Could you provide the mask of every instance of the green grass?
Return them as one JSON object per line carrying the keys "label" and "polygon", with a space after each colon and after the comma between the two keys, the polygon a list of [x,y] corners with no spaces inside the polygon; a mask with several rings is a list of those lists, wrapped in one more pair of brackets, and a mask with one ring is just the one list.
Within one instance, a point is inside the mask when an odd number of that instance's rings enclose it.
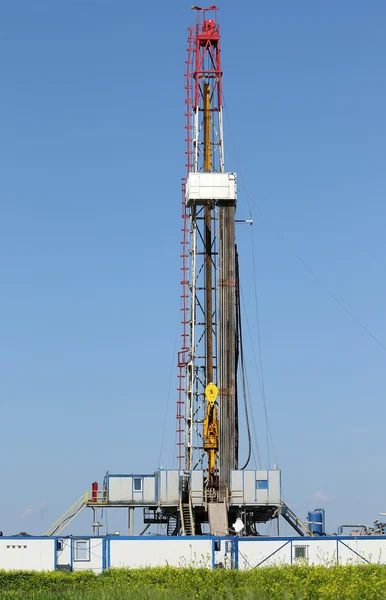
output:
{"label": "green grass", "polygon": [[386,600],[386,565],[365,565],[363,566],[336,566],[328,567],[290,566],[261,568],[243,572],[219,570],[159,568],[131,570],[127,569],[109,570],[98,576],[91,572],[56,572],[44,573],[0,571],[0,599],[69,600],[120,600],[127,599],[150,600],[323,600]]}

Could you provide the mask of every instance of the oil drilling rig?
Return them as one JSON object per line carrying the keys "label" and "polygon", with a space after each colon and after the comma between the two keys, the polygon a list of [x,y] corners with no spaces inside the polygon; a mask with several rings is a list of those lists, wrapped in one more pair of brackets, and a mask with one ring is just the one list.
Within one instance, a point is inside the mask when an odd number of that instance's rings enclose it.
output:
{"label": "oil drilling rig", "polygon": [[[216,18],[217,8],[211,5],[208,9],[193,7],[197,12],[197,23],[189,31],[186,67],[186,140],[187,174],[183,184],[182,214],[183,222],[182,283],[183,347],[179,355],[179,397],[177,405],[178,435],[180,468],[188,472],[201,468],[204,474],[204,492],[205,506],[195,510],[195,527],[206,520],[228,530],[239,511],[231,509],[237,487],[239,494],[244,495],[243,485],[246,465],[239,472],[238,376],[241,336],[238,259],[235,241],[235,219],[237,196],[237,178],[235,173],[225,171],[223,129],[223,103],[220,34],[220,29]],[[277,496],[280,490],[280,475],[277,470],[271,473],[253,473],[254,502],[262,489],[268,497],[270,492]],[[244,513],[249,524],[272,518],[279,498],[267,497],[263,507],[251,506]]]}
{"label": "oil drilling rig", "polygon": [[160,469],[150,474],[133,473],[123,474],[106,473],[102,487],[94,482],[91,492],[84,494],[45,534],[58,535],[84,507],[93,508],[93,532],[98,535],[100,524],[97,519],[97,508],[119,507],[128,509],[130,535],[134,535],[134,509],[142,508],[146,527],[155,524],[163,526],[167,535],[201,535],[205,533],[216,535],[258,535],[258,524],[283,516],[300,535],[312,533],[280,499],[280,470],[276,467],[271,470],[247,470],[251,451],[248,431],[249,451],[245,464],[239,466],[239,414],[238,379],[244,375],[240,307],[238,258],[235,237],[235,218],[237,199],[237,174],[225,171],[223,128],[223,103],[220,34],[216,7],[212,5],[208,8],[193,7],[197,16],[196,24],[189,28],[185,78],[186,98],[186,174],[182,186],[182,229],[181,276],[182,347],[178,355],[177,438],[179,468],[174,470]]}

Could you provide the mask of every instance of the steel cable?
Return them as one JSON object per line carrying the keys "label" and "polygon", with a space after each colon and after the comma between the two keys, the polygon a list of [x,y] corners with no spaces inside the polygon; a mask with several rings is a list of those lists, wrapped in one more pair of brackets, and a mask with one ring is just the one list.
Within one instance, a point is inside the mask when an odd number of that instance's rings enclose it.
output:
{"label": "steel cable", "polygon": [[252,448],[251,433],[250,428],[247,398],[246,384],[245,379],[245,369],[244,354],[242,334],[241,308],[240,305],[240,289],[239,266],[237,246],[235,250],[236,276],[236,319],[238,332],[240,355],[241,371],[243,395],[245,414],[248,442],[248,455],[245,463],[241,470],[244,470],[248,465],[250,461]]}

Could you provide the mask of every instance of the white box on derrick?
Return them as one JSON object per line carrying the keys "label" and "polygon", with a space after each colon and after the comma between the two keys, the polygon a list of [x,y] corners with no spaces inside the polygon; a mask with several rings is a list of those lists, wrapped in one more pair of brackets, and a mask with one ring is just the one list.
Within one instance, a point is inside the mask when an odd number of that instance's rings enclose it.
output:
{"label": "white box on derrick", "polygon": [[186,186],[185,200],[187,206],[198,205],[205,205],[210,201],[219,202],[217,201],[235,203],[237,198],[237,194],[236,173],[197,173],[193,172],[188,175]]}

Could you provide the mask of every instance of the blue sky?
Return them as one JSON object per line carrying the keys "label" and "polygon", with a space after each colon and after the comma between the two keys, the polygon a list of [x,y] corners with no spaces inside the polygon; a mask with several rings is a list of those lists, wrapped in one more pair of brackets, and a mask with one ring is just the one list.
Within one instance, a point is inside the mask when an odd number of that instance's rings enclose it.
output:
{"label": "blue sky", "polygon": [[[0,529],[7,533],[41,533],[68,506],[106,472],[151,472],[158,467],[165,410],[166,424],[160,463],[166,468],[174,465],[176,379],[175,352],[179,315],[180,179],[184,174],[184,69],[187,29],[195,20],[188,1],[132,3],[127,0],[17,0],[1,3],[0,196],[0,390],[2,431],[0,436],[2,489]],[[275,455],[283,473],[284,498],[300,516],[321,503],[326,509],[330,532],[343,522],[371,522],[386,508],[384,476],[385,351],[348,316],[294,256],[295,251],[358,320],[386,345],[385,298],[386,81],[384,73],[386,4],[381,0],[324,0],[268,3],[245,0],[238,9],[235,2],[223,0],[220,6],[224,72],[226,169],[237,171],[250,197],[240,190],[238,219],[252,216],[264,381]],[[238,229],[243,294],[254,347],[257,343],[251,227],[241,224]],[[248,330],[246,325],[248,378],[262,461],[267,466],[264,413]],[[123,516],[112,516],[108,528],[121,527]],[[79,533],[91,519],[90,514],[71,529]]]}

